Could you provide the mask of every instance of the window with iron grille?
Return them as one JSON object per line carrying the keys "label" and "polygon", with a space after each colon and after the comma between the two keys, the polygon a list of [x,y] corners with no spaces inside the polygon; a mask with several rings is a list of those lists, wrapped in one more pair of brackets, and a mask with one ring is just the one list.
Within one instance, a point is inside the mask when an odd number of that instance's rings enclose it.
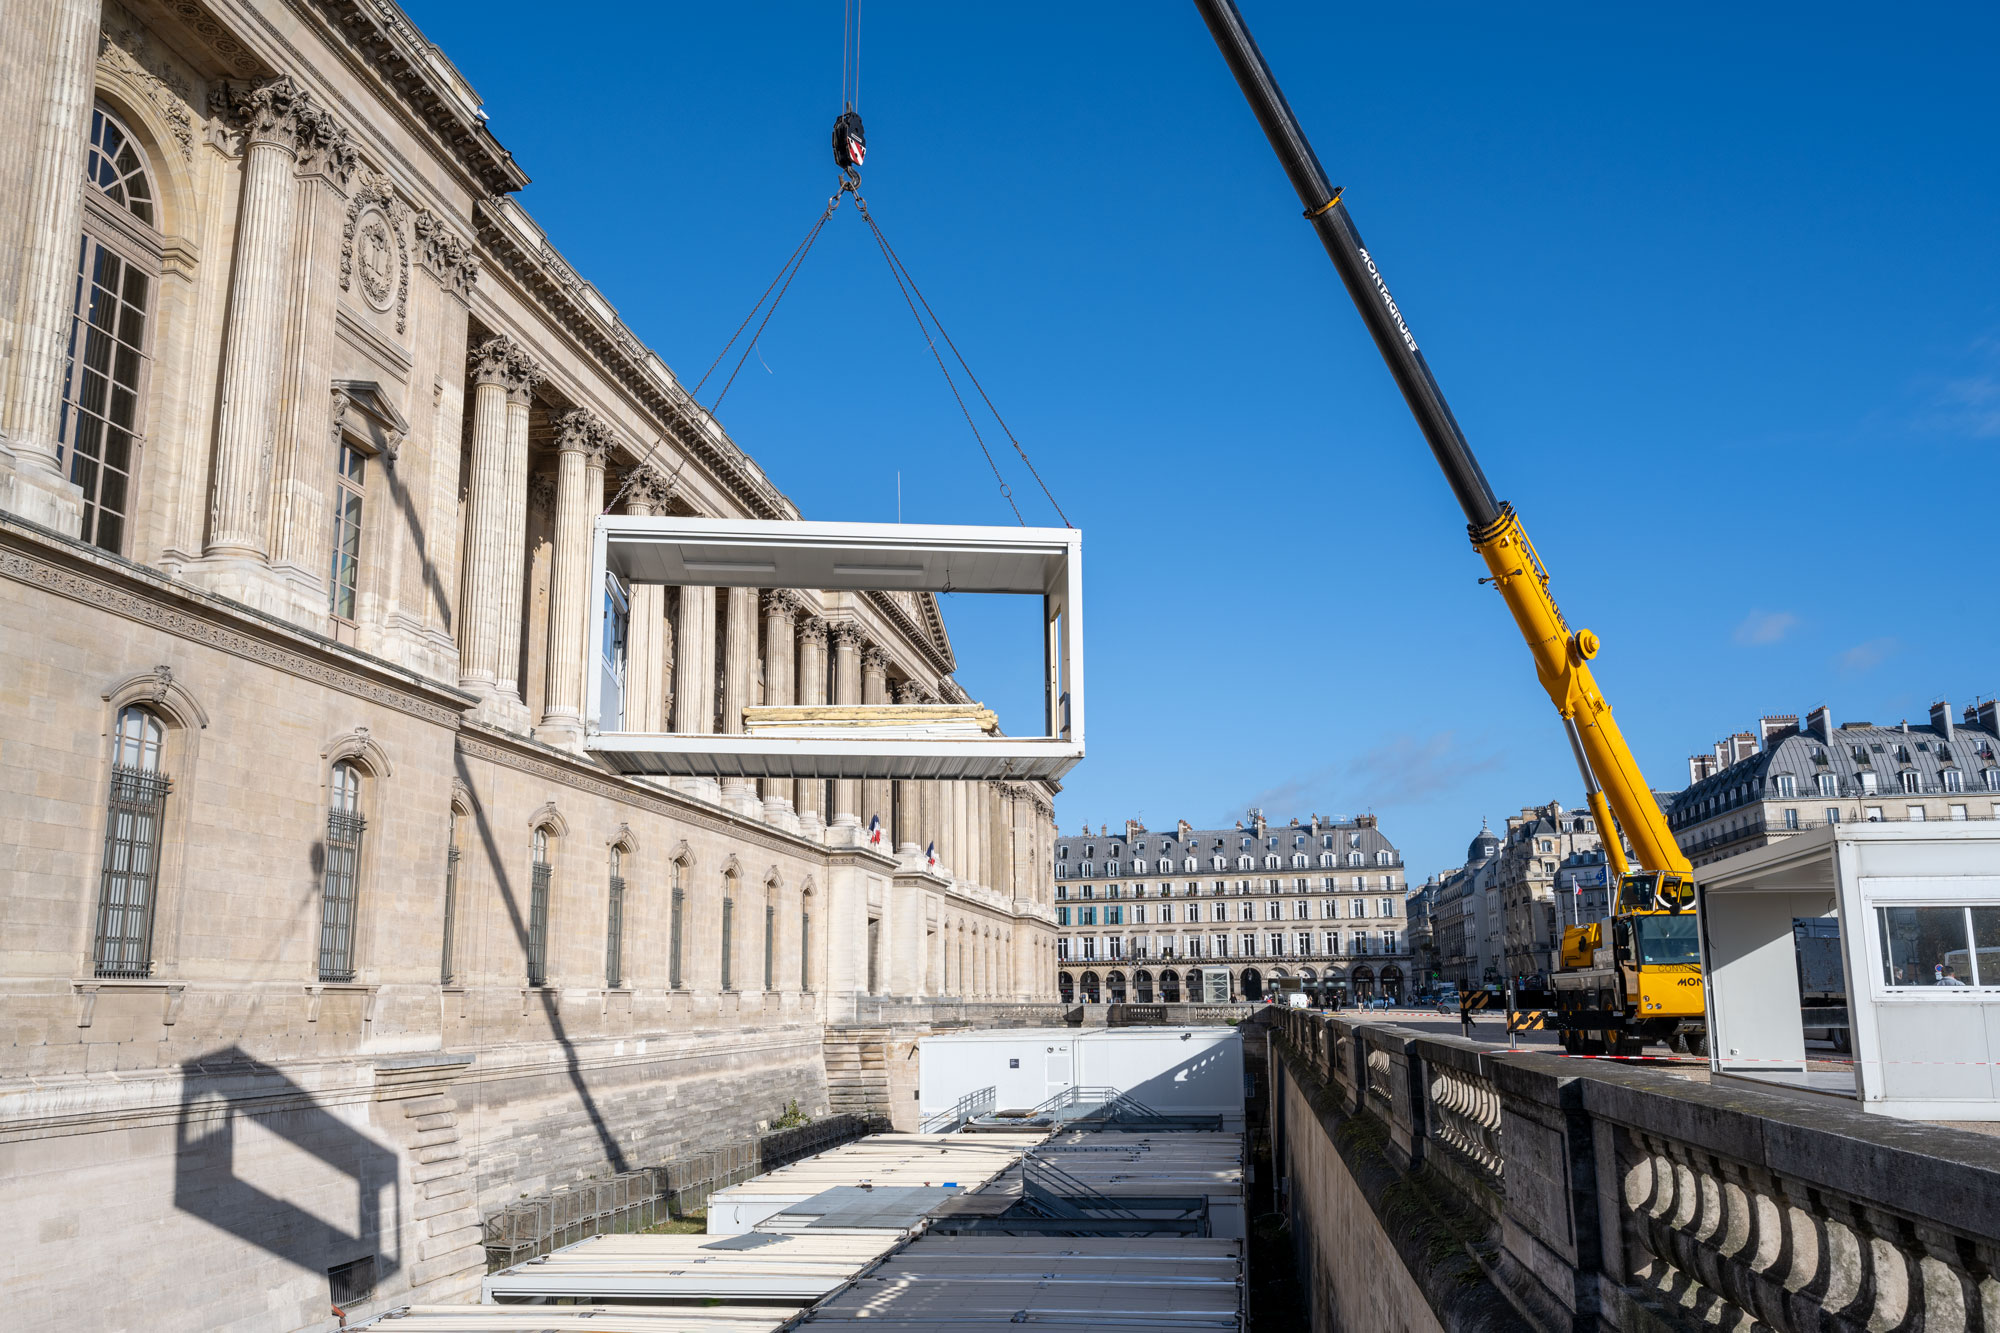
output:
{"label": "window with iron grille", "polygon": [[442,985],[450,985],[454,979],[454,945],[457,883],[460,857],[458,838],[460,812],[455,808],[450,811],[443,918],[440,979]]}
{"label": "window with iron grille", "polygon": [[732,990],[732,955],[734,898],[726,887],[722,906],[721,923],[720,990],[726,992]]}
{"label": "window with iron grille", "polygon": [[546,953],[548,916],[552,878],[552,867],[549,861],[549,834],[546,828],[536,829],[533,838],[533,856],[527,946],[527,981],[530,986],[541,986],[547,984]]}
{"label": "window with iron grille", "polygon": [[684,892],[682,881],[683,867],[680,861],[673,862],[669,930],[669,984],[671,989],[680,989],[683,984],[682,959],[683,948]]}
{"label": "window with iron grille", "polygon": [[774,987],[774,965],[775,907],[767,898],[764,920],[764,949],[763,990],[769,993]]}
{"label": "window with iron grille", "polygon": [[610,873],[608,883],[606,968],[606,984],[608,989],[618,989],[622,984],[622,932],[625,886],[622,870],[623,848],[613,847],[610,854]]}
{"label": "window with iron grille", "polygon": [[345,982],[355,979],[355,943],[358,906],[358,878],[365,822],[360,813],[361,770],[351,762],[342,761],[333,766],[325,850],[319,973],[321,982]]}
{"label": "window with iron grille", "polygon": [[138,706],[123,708],[118,716],[108,796],[107,822],[94,951],[96,976],[140,978],[150,975],[152,938],[165,801],[172,784],[160,771],[165,729],[156,715]]}
{"label": "window with iron grille", "polygon": [[811,992],[811,913],[802,906],[800,922],[800,987],[802,992]]}

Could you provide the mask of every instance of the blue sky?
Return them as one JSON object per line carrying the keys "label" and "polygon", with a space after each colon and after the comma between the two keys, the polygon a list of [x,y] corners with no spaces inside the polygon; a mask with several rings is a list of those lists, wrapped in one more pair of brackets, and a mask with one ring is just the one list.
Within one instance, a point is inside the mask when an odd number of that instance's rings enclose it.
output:
{"label": "blue sky", "polygon": [[[2000,9],[1875,7],[1360,5],[1241,0],[1246,16],[1388,279],[1498,494],[1522,511],[1569,619],[1601,635],[1600,680],[1654,785],[1681,786],[1688,753],[1769,713],[1831,704],[1837,720],[1922,720],[1932,699],[1999,692],[2000,274]],[[973,5],[868,2],[860,99],[871,145],[863,193],[1086,541],[1089,757],[1064,784],[1059,822],[1228,823],[1257,803],[1272,817],[1375,811],[1417,876],[1456,863],[1481,819],[1580,792],[1563,736],[1428,453],[1191,4]],[[558,27],[543,0],[403,1],[486,99],[493,129],[534,179],[522,200],[569,258],[692,385],[827,200],[839,78],[841,4],[574,5]],[[719,416],[809,517],[888,520],[908,521],[1010,523],[1011,515],[852,207],[830,222]],[[1023,731],[1035,714],[1032,649],[1020,610],[958,595],[946,603],[966,686]],[[1055,521],[1022,469],[1001,460],[1030,523]]]}

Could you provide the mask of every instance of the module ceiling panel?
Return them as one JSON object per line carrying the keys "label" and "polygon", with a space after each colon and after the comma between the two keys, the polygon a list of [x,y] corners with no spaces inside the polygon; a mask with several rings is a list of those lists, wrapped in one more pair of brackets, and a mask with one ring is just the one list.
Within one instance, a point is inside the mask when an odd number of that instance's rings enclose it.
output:
{"label": "module ceiling panel", "polygon": [[1043,595],[1061,590],[1066,562],[1080,547],[1080,533],[1073,529],[977,527],[688,518],[606,516],[599,521],[607,539],[607,568],[627,581],[673,585],[810,589],[834,591],[890,590]]}

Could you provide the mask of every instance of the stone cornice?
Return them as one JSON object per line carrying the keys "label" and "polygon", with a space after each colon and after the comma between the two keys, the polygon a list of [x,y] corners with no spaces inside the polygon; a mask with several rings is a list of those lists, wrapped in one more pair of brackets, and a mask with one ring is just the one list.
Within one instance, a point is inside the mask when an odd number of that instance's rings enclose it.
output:
{"label": "stone cornice", "polygon": [[639,341],[599,292],[561,261],[542,233],[512,199],[481,200],[475,211],[477,238],[491,262],[511,276],[600,368],[608,379],[627,391],[677,450],[695,459],[742,507],[747,517],[781,520],[799,518],[799,511],[685,391],[665,364]]}
{"label": "stone cornice", "polygon": [[430,43],[392,0],[308,0],[353,50],[439,139],[444,147],[491,193],[502,194],[524,188],[529,179],[481,120],[479,97],[434,44]]}
{"label": "stone cornice", "polygon": [[452,730],[477,700],[466,694],[200,590],[4,514],[0,514],[0,576],[160,630],[169,634],[387,707]]}

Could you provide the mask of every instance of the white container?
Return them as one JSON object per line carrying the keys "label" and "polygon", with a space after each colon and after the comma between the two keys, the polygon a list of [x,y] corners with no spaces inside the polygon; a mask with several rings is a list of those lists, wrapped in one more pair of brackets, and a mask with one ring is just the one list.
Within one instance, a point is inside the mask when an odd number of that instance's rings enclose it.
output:
{"label": "white container", "polygon": [[1220,1115],[1224,1131],[1242,1132],[1244,1092],[1241,1036],[1231,1027],[1127,1028],[1123,1029],[1031,1029],[991,1030],[926,1037],[919,1042],[920,1109],[925,1117],[950,1110],[961,1099],[992,1086],[998,1110],[1035,1108],[1070,1089],[1111,1089],[1162,1115]]}

